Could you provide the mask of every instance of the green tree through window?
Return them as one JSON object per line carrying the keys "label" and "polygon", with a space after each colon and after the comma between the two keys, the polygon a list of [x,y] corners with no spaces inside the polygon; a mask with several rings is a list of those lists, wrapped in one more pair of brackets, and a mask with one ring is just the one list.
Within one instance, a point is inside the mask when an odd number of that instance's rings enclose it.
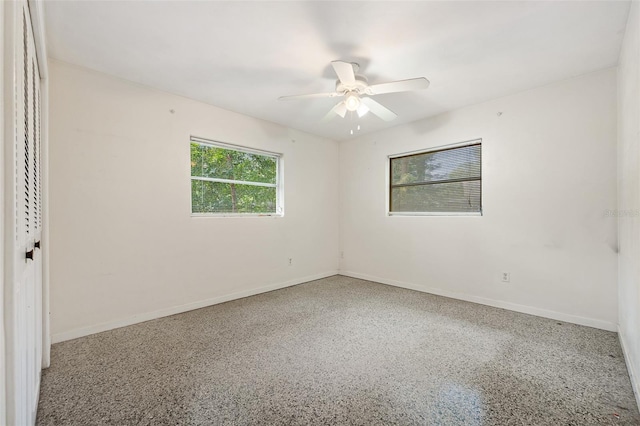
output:
{"label": "green tree through window", "polygon": [[279,213],[278,190],[278,175],[279,155],[267,153],[258,153],[251,150],[197,141],[191,141],[191,181],[192,213],[233,213],[274,214]]}

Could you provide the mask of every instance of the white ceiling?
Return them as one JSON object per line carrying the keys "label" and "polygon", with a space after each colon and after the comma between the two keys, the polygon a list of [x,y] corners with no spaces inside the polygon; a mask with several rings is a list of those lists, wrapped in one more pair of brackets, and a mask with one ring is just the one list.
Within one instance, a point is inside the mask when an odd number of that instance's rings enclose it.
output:
{"label": "white ceiling", "polygon": [[[443,2],[356,1],[352,2],[194,1],[49,1],[46,5],[49,56],[228,109],[336,140],[349,139],[349,130],[360,123],[361,134],[405,123],[453,109],[616,65],[630,5],[629,1]],[[360,119],[338,118],[322,125],[319,121],[336,102],[336,98],[282,102],[278,96],[333,91],[336,78],[329,62],[338,59],[360,63],[360,72],[369,78],[369,84],[425,76],[432,82],[427,91],[380,95],[375,98],[400,116],[389,124],[370,114]]]}

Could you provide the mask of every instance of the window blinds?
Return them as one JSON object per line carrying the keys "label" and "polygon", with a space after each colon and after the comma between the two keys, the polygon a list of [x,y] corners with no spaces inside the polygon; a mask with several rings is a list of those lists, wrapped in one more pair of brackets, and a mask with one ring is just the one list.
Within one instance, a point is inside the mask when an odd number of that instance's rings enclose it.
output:
{"label": "window blinds", "polygon": [[481,142],[463,146],[432,151],[391,158],[390,171],[390,212],[441,213],[481,213]]}

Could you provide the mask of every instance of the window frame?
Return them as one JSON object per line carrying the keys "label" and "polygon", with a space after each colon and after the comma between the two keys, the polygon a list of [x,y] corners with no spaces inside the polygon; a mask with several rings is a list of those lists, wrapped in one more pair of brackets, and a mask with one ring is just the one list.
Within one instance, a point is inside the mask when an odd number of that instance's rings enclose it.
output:
{"label": "window frame", "polygon": [[[476,212],[423,212],[419,211],[415,212],[395,212],[391,211],[392,205],[392,184],[393,180],[391,163],[393,159],[414,156],[434,152],[444,151],[469,146],[480,145],[482,149],[482,138],[479,138],[471,140],[449,144],[418,150],[389,155],[387,157],[386,192],[386,212],[387,216],[409,217],[420,216],[444,216],[448,217],[457,216],[483,216],[484,207],[483,206],[483,193],[482,150],[480,157],[480,210]],[[467,178],[461,181],[470,181]]]}
{"label": "window frame", "polygon": [[[276,184],[271,184],[260,182],[256,182],[233,180],[218,178],[209,178],[194,176],[191,175],[191,167],[189,173],[189,204],[191,217],[212,217],[216,218],[225,217],[284,217],[284,200],[283,169],[283,154],[224,142],[191,136],[189,140],[189,153],[191,157],[191,143],[212,147],[275,158],[276,160]],[[238,213],[226,212],[193,212],[192,180],[227,183],[232,183],[256,186],[269,187],[275,187],[276,191],[276,211],[272,213],[242,212]]]}

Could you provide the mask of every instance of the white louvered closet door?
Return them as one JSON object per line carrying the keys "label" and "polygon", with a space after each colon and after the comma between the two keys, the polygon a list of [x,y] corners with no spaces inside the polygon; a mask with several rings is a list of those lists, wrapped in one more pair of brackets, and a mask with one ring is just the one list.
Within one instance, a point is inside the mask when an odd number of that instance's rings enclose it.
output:
{"label": "white louvered closet door", "polygon": [[42,232],[41,195],[41,153],[40,78],[29,11],[27,2],[23,2],[16,28],[21,35],[22,46],[17,49],[15,80],[17,89],[15,93],[16,136],[14,153],[15,159],[15,254],[13,309],[12,340],[13,356],[10,365],[9,373],[14,395],[9,414],[16,425],[31,425],[35,423],[39,388],[42,357],[42,271],[41,236]]}

